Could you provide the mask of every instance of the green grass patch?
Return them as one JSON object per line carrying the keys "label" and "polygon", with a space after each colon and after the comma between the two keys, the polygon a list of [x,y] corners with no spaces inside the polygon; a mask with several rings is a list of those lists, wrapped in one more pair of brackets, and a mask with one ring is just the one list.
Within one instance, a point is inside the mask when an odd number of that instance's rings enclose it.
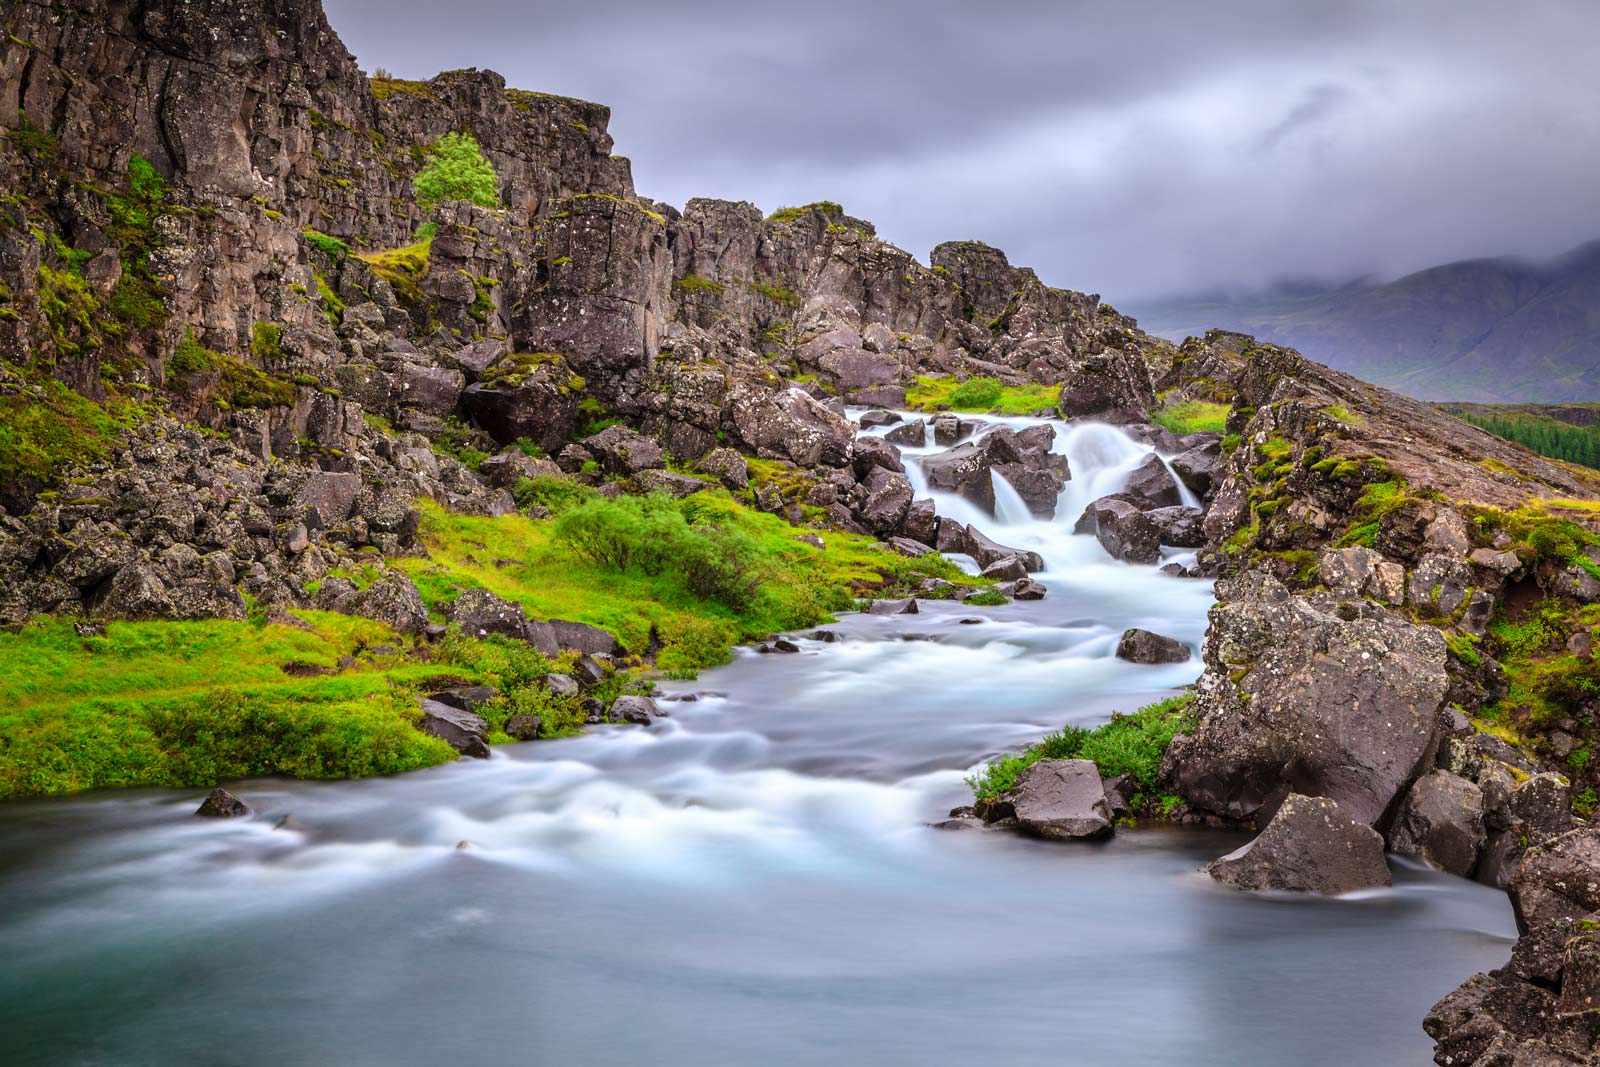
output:
{"label": "green grass patch", "polygon": [[427,300],[420,285],[428,269],[432,238],[425,238],[405,247],[369,253],[358,253],[357,257],[367,264],[376,275],[389,283],[398,298],[409,307],[422,307]]}
{"label": "green grass patch", "polygon": [[1151,415],[1151,421],[1178,435],[1206,432],[1223,433],[1231,405],[1197,400],[1189,400],[1164,407]]}
{"label": "green grass patch", "polygon": [[386,627],[368,620],[307,611],[313,633],[285,626],[226,621],[178,622],[112,622],[101,637],[79,637],[69,620],[46,617],[0,637],[0,798],[56,794],[91,788],[131,786],[204,786],[228,779],[277,774],[306,778],[346,778],[403,771],[455,759],[450,747],[415,730],[415,691],[432,677],[465,671],[411,663],[386,668],[368,660],[356,669],[338,670],[338,660],[376,644],[401,644]]}
{"label": "green grass patch", "polygon": [[1019,386],[1006,386],[997,379],[984,377],[970,378],[963,383],[949,376],[925,376],[916,378],[907,391],[907,406],[922,410],[946,410],[969,413],[995,413],[1005,415],[1033,415],[1043,411],[1054,413],[1059,401],[1060,386],[1030,384]]}
{"label": "green grass patch", "polygon": [[106,458],[114,444],[140,419],[143,410],[135,403],[113,397],[102,406],[53,379],[44,379],[37,384],[37,392],[0,395],[0,489],[9,490],[30,483],[45,486],[55,483],[68,468]]}

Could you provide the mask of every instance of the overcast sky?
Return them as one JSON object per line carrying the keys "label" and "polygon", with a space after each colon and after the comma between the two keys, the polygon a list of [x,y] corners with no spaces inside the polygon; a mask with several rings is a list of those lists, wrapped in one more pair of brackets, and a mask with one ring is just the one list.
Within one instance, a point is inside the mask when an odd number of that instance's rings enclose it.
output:
{"label": "overcast sky", "polygon": [[1168,291],[1260,286],[1280,279],[1390,275],[1463,257],[1504,253],[1548,256],[1600,235],[1600,1],[1584,0],[1130,0],[1121,4],[1068,0],[832,0],[764,5],[757,0],[562,0],[325,0],[331,22],[364,66],[416,78],[467,65],[498,70],[513,86],[577,96],[611,105],[616,152],[632,157],[639,193],[680,206],[693,195],[753,201],[763,209],[832,198],[922,259],[940,240],[977,238],[998,246],[1054,284],[1127,300]]}

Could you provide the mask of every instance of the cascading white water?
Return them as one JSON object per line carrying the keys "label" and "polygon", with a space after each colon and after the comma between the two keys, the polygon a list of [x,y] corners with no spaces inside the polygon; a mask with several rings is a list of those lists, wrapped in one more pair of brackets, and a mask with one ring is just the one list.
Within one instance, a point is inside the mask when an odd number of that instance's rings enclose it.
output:
{"label": "cascading white water", "polygon": [[[236,783],[257,819],[195,820],[193,792],[110,793],[41,805],[0,805],[0,848],[11,876],[0,909],[0,1059],[6,1062],[497,1063],[869,1063],[889,1067],[995,1060],[1021,1065],[1062,1063],[1061,1034],[1073,1035],[1069,1063],[1181,1063],[1189,1067],[1400,1065],[1426,1062],[1429,1043],[1415,1022],[1457,976],[1502,963],[1513,928],[1502,893],[1429,872],[1401,870],[1391,897],[1304,909],[1217,893],[1188,877],[1199,864],[1244,842],[1240,835],[1143,829],[1094,847],[1041,844],[998,833],[935,834],[925,824],[971,798],[962,776],[977,762],[1069,723],[1094,724],[1193,680],[1198,664],[1134,666],[1111,654],[1123,628],[1152,628],[1199,647],[1211,585],[1111,560],[1094,538],[1070,533],[1084,505],[1118,488],[1152,450],[1110,426],[1059,423],[1055,446],[1073,469],[1053,520],[1036,520],[1003,478],[995,481],[998,517],[952,494],[929,493],[917,460],[932,448],[904,448],[912,484],[945,515],[1045,557],[1046,600],[985,609],[926,600],[917,616],[847,615],[830,627],[836,642],[799,637],[800,655],[761,655],[747,649],[695,682],[663,682],[672,716],[648,729],[601,727],[580,738],[506,746],[490,758],[362,783]],[[1132,1028],[1105,1007],[1137,998],[1164,1005]],[[1253,989],[1252,1012],[1238,1012],[1238,988]]]}

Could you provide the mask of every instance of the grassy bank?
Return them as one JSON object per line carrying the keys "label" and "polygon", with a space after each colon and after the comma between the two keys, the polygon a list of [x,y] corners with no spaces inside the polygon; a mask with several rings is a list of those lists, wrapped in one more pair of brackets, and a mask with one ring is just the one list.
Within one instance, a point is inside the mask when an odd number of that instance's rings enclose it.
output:
{"label": "grassy bank", "polygon": [[780,518],[744,507],[722,491],[697,494],[682,501],[628,497],[603,502],[568,482],[550,482],[542,496],[525,484],[518,493],[526,500],[537,498],[561,513],[553,520],[533,520],[515,515],[493,518],[455,515],[423,504],[422,536],[431,558],[400,561],[436,614],[465,589],[480,586],[522,605],[532,617],[570,619],[607,629],[633,655],[654,652],[657,668],[678,675],[727,661],[733,645],[772,633],[815,625],[855,606],[857,598],[897,587],[909,588],[929,575],[970,582],[955,566],[937,555],[914,560],[893,553],[871,538],[837,531],[822,533],[825,549],[798,540],[799,531]]}

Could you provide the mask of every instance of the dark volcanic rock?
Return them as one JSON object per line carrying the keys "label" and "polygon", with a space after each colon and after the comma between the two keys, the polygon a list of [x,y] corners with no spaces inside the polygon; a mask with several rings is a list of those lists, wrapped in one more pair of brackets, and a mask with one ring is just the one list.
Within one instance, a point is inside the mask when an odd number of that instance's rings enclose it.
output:
{"label": "dark volcanic rock", "polygon": [[610,721],[647,726],[663,714],[654,700],[647,697],[635,695],[624,695],[616,698],[608,710],[607,717]]}
{"label": "dark volcanic rock", "polygon": [[1190,651],[1187,645],[1172,638],[1141,629],[1135,628],[1123,632],[1116,650],[1117,657],[1131,662],[1143,664],[1161,664],[1186,662],[1190,657]]}
{"label": "dark volcanic rock", "polygon": [[618,655],[623,651],[616,639],[607,631],[584,623],[552,619],[548,622],[560,649],[579,652],[586,655]]}
{"label": "dark volcanic rock", "polygon": [[1151,452],[1130,475],[1122,493],[1134,499],[1141,510],[1178,506],[1181,502],[1178,484],[1158,455]]}
{"label": "dark volcanic rock", "polygon": [[193,814],[199,816],[221,818],[233,818],[251,815],[251,810],[244,802],[227,790],[218,787],[213,789]]}
{"label": "dark volcanic rock", "polygon": [[1201,509],[1183,506],[1162,507],[1146,512],[1146,516],[1159,528],[1160,543],[1166,546],[1188,548],[1198,548],[1205,544],[1205,534],[1203,525],[1204,513]]}
{"label": "dark volcanic rock", "polygon": [[1416,780],[1407,794],[1389,834],[1390,849],[1396,853],[1420,857],[1433,867],[1463,877],[1471,874],[1485,840],[1482,793],[1477,784],[1445,771],[1434,771]]}
{"label": "dark volcanic rock", "polygon": [[1045,759],[1037,761],[1022,772],[1011,789],[990,802],[983,815],[986,823],[1015,818],[1018,830],[1030,835],[1059,840],[1103,838],[1112,834],[1114,826],[1098,769],[1092,761]]}
{"label": "dark volcanic rock", "polygon": [[916,598],[896,600],[891,599],[872,601],[867,610],[867,614],[888,616],[897,615],[918,614],[920,610]]}
{"label": "dark volcanic rock", "polygon": [[1163,778],[1195,808],[1234,818],[1249,818],[1291,791],[1332,798],[1355,820],[1383,825],[1412,781],[1431,767],[1440,738],[1448,682],[1445,639],[1437,629],[1397,617],[1345,619],[1289,594],[1282,584],[1263,572],[1249,571],[1225,585],[1226,602],[1212,608],[1205,652],[1206,670],[1197,685],[1198,728],[1173,742],[1163,760]]}
{"label": "dark volcanic rock", "polygon": [[486,738],[488,727],[486,721],[479,715],[424,698],[420,702],[423,715],[417,727],[423,732],[445,741],[463,755],[485,759],[490,756]]}
{"label": "dark volcanic rock", "polygon": [[1113,558],[1130,563],[1153,563],[1158,559],[1163,529],[1134,504],[1118,496],[1108,496],[1089,505],[1074,527],[1075,532],[1093,534]]}
{"label": "dark volcanic rock", "polygon": [[519,741],[530,741],[538,738],[543,728],[543,723],[540,716],[531,714],[520,714],[509,717],[505,726],[505,734]]}
{"label": "dark volcanic rock", "polygon": [[1392,880],[1384,858],[1383,840],[1377,832],[1346,815],[1335,802],[1326,798],[1289,794],[1267,826],[1252,842],[1206,866],[1206,873],[1219,882],[1243,890],[1276,890],[1337,895],[1362,889],[1389,886]]}

